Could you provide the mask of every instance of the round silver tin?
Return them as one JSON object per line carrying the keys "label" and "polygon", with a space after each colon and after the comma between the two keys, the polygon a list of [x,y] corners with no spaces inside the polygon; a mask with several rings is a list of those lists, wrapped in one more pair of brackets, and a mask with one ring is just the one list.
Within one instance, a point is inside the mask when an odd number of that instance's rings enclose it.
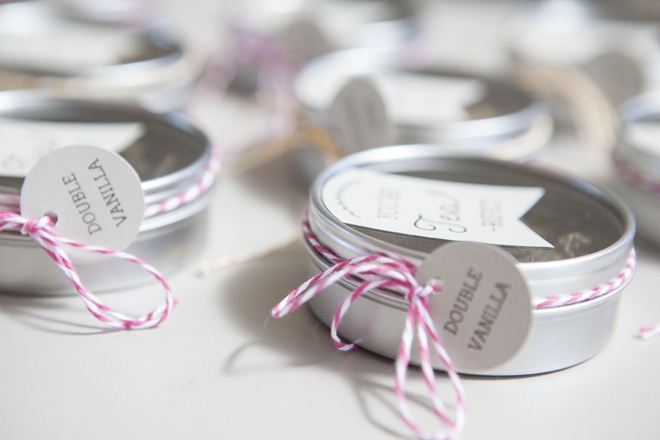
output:
{"label": "round silver tin", "polygon": [[20,2],[0,5],[0,90],[39,89],[56,98],[118,101],[136,103],[156,112],[163,112],[184,107],[190,99],[203,65],[184,49],[172,30],[162,27],[136,27],[102,21],[41,2]]}
{"label": "round silver tin", "polygon": [[623,197],[634,212],[637,221],[639,234],[660,245],[660,225],[657,220],[660,213],[660,92],[656,91],[641,95],[627,102],[620,111],[620,116],[622,123],[622,131],[613,156],[616,177],[612,181],[613,189]]}
{"label": "round silver tin", "polygon": [[[341,51],[321,57],[308,64],[298,75],[295,86],[296,97],[311,113],[313,118],[323,125],[330,125],[328,113],[341,89],[357,78],[366,78],[373,84],[384,105],[390,129],[389,134],[380,146],[400,144],[421,143],[437,145],[437,150],[462,155],[488,156],[506,160],[523,161],[532,158],[548,141],[552,133],[552,121],[545,109],[528,94],[504,79],[489,78],[443,69],[430,69],[415,70],[406,68],[402,58],[383,52],[378,59],[364,59],[358,51]],[[337,145],[345,154],[359,151],[359,148]]]}
{"label": "round silver tin", "polygon": [[[136,170],[141,179],[147,207],[165,199],[171,194],[178,194],[195,184],[212,159],[212,148],[206,136],[191,124],[187,117],[178,113],[154,114],[135,107],[95,102],[55,100],[41,98],[30,93],[0,92],[0,116],[3,120],[65,122],[126,122],[143,124],[144,134],[120,153]],[[144,260],[164,273],[174,270],[193,258],[202,248],[206,234],[207,208],[212,198],[212,188],[196,198],[173,209],[144,218],[137,237],[126,251]],[[1,232],[0,240],[0,291],[12,294],[45,295],[72,293],[76,291],[48,256],[31,238],[10,232]],[[151,279],[150,275],[131,264],[113,259],[96,263],[75,265],[86,286],[93,291],[117,289],[142,283]],[[15,206],[23,179],[18,177],[0,176],[0,203],[6,202],[3,208]]]}
{"label": "round silver tin", "polygon": [[[353,226],[339,221],[328,209],[322,197],[324,185],[331,178],[345,171],[358,168],[436,180],[511,186],[531,186],[545,188],[545,194],[520,220],[555,247],[549,248],[500,246],[517,260],[517,267],[526,279],[533,298],[564,295],[591,288],[606,283],[622,272],[632,250],[635,222],[630,210],[618,197],[604,192],[582,181],[519,165],[480,159],[440,157],[433,149],[423,145],[410,145],[375,149],[349,156],[333,164],[320,175],[311,189],[309,215],[310,228],[322,245],[344,259],[383,251],[396,253],[418,264],[431,252],[446,241]],[[462,371],[466,373],[503,376],[535,374],[567,368],[593,357],[604,348],[611,335],[622,287],[592,300],[559,307],[533,310],[531,335],[523,349],[505,365],[485,372]],[[408,307],[401,295],[385,290],[377,290],[365,294],[354,303],[342,321],[339,331],[341,336],[369,350],[391,358],[396,357]],[[358,280],[348,279],[334,285],[309,302],[313,311],[328,326],[342,301],[359,285]],[[331,265],[321,254],[308,245],[312,272],[317,273]],[[413,363],[419,359],[415,353]]]}

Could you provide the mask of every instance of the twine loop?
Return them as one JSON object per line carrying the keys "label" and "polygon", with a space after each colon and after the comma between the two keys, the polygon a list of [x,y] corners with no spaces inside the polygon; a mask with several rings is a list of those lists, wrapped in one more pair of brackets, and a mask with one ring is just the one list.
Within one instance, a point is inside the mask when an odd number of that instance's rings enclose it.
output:
{"label": "twine loop", "polygon": [[54,223],[50,216],[45,215],[40,218],[36,218],[28,219],[24,223],[20,229],[20,233],[23,235],[35,236],[41,233],[48,227],[54,226]]}
{"label": "twine loop", "polygon": [[[380,254],[375,254],[343,260],[335,255],[333,265],[289,293],[271,312],[273,318],[280,318],[295,310],[333,284],[346,279],[358,279],[360,284],[343,302],[334,315],[331,325],[330,333],[335,347],[342,351],[348,351],[354,348],[356,344],[343,342],[338,335],[337,331],[343,318],[352,304],[364,294],[375,289],[388,289],[402,294],[409,306],[400,345],[395,362],[395,390],[399,414],[420,439],[454,439],[461,433],[465,420],[465,403],[463,386],[448,354],[443,346],[430,314],[430,295],[442,293],[442,283],[434,278],[422,285],[415,279],[416,265],[399,256]],[[430,396],[434,413],[447,430],[438,432],[430,432],[418,424],[408,405],[405,389],[406,377],[410,362],[413,343],[416,334],[418,344],[421,370]],[[437,389],[435,374],[431,357],[432,348],[444,365],[457,397],[456,414],[452,419]],[[306,237],[311,238],[310,243],[313,247],[321,246],[311,232],[306,220],[302,225]],[[331,251],[324,248],[326,254],[334,255]]]}
{"label": "twine loop", "polygon": [[[0,231],[13,230],[23,235],[31,237],[55,262],[72,284],[80,295],[86,307],[93,316],[110,327],[117,329],[143,329],[156,327],[166,319],[175,303],[171,290],[167,282],[157,270],[133,255],[97,246],[88,245],[59,236],[53,229],[55,222],[48,213],[40,218],[26,218],[8,211],[0,210]],[[138,265],[153,276],[163,286],[165,293],[165,303],[143,316],[134,318],[114,310],[100,301],[95,295],[84,286],[76,270],[62,245],[110,256]]]}

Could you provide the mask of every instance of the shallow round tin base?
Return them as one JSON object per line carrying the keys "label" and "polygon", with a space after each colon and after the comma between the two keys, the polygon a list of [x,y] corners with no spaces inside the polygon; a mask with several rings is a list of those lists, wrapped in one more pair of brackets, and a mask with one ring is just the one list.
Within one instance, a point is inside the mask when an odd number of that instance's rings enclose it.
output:
{"label": "shallow round tin base", "polygon": [[[458,371],[462,373],[489,376],[513,376],[537,374],[560,370],[579,364],[593,357],[603,350],[612,334],[622,287],[616,291],[594,300],[572,305],[548,309],[534,310],[532,314],[532,331],[527,343],[517,355],[503,366],[484,371]],[[407,314],[407,308],[403,299],[391,293],[375,291],[364,295],[354,302],[342,320],[338,331],[340,336],[370,351],[393,359],[397,356]],[[329,287],[321,294],[309,301],[310,308],[325,325],[330,326],[334,315],[344,301],[356,289],[344,284],[338,283]],[[317,255],[316,262],[310,262],[310,274],[316,274],[323,268]],[[419,354],[414,342],[411,363],[419,366]],[[433,367],[444,371],[444,365],[436,358]]]}

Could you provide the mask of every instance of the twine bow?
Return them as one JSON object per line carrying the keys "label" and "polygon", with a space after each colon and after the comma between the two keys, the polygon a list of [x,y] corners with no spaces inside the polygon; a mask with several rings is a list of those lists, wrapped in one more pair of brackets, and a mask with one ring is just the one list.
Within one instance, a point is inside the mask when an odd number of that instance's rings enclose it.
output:
{"label": "twine bow", "polygon": [[[354,344],[342,342],[337,333],[341,321],[352,304],[366,292],[376,289],[389,289],[402,293],[408,305],[408,311],[399,349],[395,364],[395,390],[399,412],[404,420],[420,439],[453,439],[459,435],[464,425],[465,417],[464,391],[458,374],[441,342],[429,311],[429,296],[442,291],[441,283],[433,279],[421,286],[415,277],[416,266],[412,263],[394,255],[371,255],[342,260],[320,245],[309,229],[309,224],[305,220],[303,227],[306,237],[312,246],[322,249],[325,256],[329,256],[334,265],[307,281],[287,295],[271,312],[273,318],[280,318],[294,311],[328,287],[340,280],[358,276],[364,280],[354,292],[346,298],[334,315],[331,325],[331,336],[335,346],[340,350],[347,351],[354,348]],[[430,395],[434,413],[446,428],[446,432],[430,432],[418,424],[411,412],[407,402],[405,389],[406,377],[411,357],[411,352],[415,333],[417,337],[421,370]],[[431,345],[445,366],[457,396],[456,416],[452,419],[437,389],[429,342],[429,337]]]}
{"label": "twine bow", "polygon": [[[88,245],[59,236],[53,228],[55,222],[48,214],[40,218],[28,218],[6,211],[0,210],[0,231],[14,230],[35,240],[54,261],[70,281],[82,298],[87,308],[94,317],[115,329],[142,329],[156,327],[166,319],[175,303],[168,283],[155,268],[132,255],[96,246]],[[91,252],[108,255],[136,264],[151,274],[163,287],[165,291],[165,303],[140,318],[133,318],[115,310],[104,304],[90,291],[83,284],[75,268],[61,245],[65,245]]]}

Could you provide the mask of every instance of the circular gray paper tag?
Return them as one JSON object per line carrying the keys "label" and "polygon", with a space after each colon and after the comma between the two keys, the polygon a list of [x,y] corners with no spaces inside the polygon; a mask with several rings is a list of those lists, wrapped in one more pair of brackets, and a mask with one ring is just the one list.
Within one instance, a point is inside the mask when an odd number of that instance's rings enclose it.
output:
{"label": "circular gray paper tag", "polygon": [[372,81],[366,78],[356,78],[347,83],[338,93],[328,112],[330,130],[336,138],[342,151],[346,154],[350,154],[369,149],[386,145],[391,129],[385,105],[383,100]]}
{"label": "circular gray paper tag", "polygon": [[[50,212],[58,216],[55,229],[60,236],[83,243],[119,251],[125,249],[135,238],[141,225],[144,211],[144,197],[139,177],[129,163],[117,154],[101,148],[89,146],[70,146],[57,149],[42,157],[31,169],[25,178],[21,191],[20,204],[22,217],[38,218]],[[100,254],[68,248],[67,253],[75,262],[92,262],[104,257]]]}
{"label": "circular gray paper tag", "polygon": [[307,62],[332,51],[331,45],[318,26],[309,20],[301,19],[293,22],[284,30],[282,37],[293,53],[297,55],[302,61]]}
{"label": "circular gray paper tag", "polygon": [[443,291],[431,299],[431,314],[440,338],[457,370],[461,372],[483,372],[502,365],[514,357],[525,344],[531,329],[532,319],[531,297],[526,281],[516,267],[516,262],[509,254],[494,246],[469,242],[457,242],[442,246],[428,256],[418,269],[417,278],[420,283],[425,283],[433,277],[443,281]]}
{"label": "circular gray paper tag", "polygon": [[645,80],[643,72],[638,62],[624,53],[614,52],[606,52],[593,59],[583,68],[586,72],[605,94],[615,108],[617,108],[630,98],[642,92]]}

